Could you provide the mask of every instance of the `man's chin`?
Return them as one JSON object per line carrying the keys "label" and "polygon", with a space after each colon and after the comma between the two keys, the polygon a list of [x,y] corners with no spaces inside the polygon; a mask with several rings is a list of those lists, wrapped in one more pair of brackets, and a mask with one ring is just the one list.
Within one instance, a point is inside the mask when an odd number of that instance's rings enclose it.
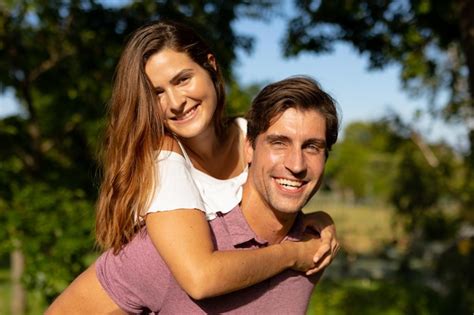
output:
{"label": "man's chin", "polygon": [[300,202],[298,203],[289,203],[291,204],[285,203],[281,203],[277,204],[274,208],[275,209],[280,213],[289,214],[297,214],[302,209],[303,205],[304,204]]}

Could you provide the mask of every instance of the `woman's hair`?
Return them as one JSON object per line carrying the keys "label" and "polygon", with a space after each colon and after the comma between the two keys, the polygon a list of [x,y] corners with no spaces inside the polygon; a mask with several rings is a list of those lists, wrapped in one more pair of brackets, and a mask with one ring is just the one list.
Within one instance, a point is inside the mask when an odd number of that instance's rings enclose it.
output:
{"label": "woman's hair", "polygon": [[108,120],[102,152],[102,163],[103,179],[98,200],[96,220],[96,236],[98,245],[104,249],[113,248],[114,253],[131,240],[143,224],[139,219],[142,211],[146,209],[155,185],[155,171],[154,162],[156,151],[161,149],[165,129],[161,110],[151,83],[145,72],[145,65],[151,56],[166,48],[185,53],[195,62],[208,72],[215,86],[217,97],[217,104],[213,120],[217,135],[222,136],[225,131],[224,107],[225,99],[224,83],[218,65],[215,69],[208,61],[209,53],[215,56],[207,44],[189,27],[174,22],[162,21],[147,25],[137,30],[131,37],[126,45],[116,69],[112,94],[108,110]]}

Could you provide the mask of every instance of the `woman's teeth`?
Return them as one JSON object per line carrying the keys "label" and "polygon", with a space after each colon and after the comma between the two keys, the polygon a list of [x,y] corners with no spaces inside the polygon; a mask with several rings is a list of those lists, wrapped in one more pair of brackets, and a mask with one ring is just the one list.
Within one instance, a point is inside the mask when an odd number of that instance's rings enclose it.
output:
{"label": "woman's teeth", "polygon": [[183,115],[177,116],[174,119],[178,121],[187,119],[188,118],[192,116],[197,109],[198,106],[194,106],[194,107],[184,113]]}

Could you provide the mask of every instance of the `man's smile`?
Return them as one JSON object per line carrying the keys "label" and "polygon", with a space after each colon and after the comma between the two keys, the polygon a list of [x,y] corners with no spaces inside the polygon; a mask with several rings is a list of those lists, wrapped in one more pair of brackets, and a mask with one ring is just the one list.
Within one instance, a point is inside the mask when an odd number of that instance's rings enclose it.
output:
{"label": "man's smile", "polygon": [[285,190],[295,192],[302,190],[302,188],[307,182],[299,180],[285,178],[277,177],[273,177],[274,180],[277,184],[279,186]]}

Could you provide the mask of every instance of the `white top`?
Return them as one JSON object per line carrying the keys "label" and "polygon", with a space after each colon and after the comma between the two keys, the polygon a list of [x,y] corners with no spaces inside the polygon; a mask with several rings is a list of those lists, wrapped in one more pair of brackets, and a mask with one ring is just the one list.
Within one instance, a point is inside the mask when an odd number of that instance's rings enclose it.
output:
{"label": "white top", "polygon": [[[178,141],[184,156],[175,152],[162,150],[159,155],[155,164],[157,171],[155,177],[156,186],[149,206],[145,213],[174,210],[179,209],[198,209],[205,212],[207,220],[212,220],[217,216],[217,212],[226,213],[233,209],[242,200],[242,186],[246,181],[248,171],[246,167],[242,173],[235,177],[224,180],[217,179],[195,168],[192,164],[182,144]],[[235,120],[245,136],[247,128],[247,121],[241,117]]]}

